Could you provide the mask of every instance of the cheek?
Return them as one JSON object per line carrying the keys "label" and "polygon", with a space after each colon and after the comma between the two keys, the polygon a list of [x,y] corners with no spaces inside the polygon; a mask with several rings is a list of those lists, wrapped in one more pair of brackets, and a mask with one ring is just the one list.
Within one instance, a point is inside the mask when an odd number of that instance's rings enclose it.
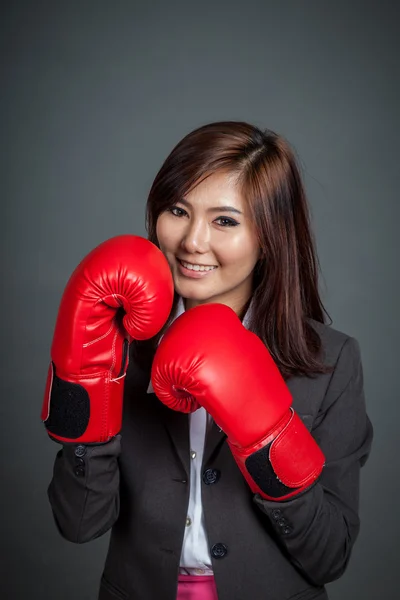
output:
{"label": "cheek", "polygon": [[259,251],[258,245],[255,240],[254,236],[244,235],[240,232],[231,239],[229,244],[221,244],[219,252],[220,260],[227,266],[229,265],[240,266],[244,268],[252,268],[258,259]]}
{"label": "cheek", "polygon": [[163,219],[164,221],[163,215],[160,215],[157,220],[156,225],[156,236],[161,246],[164,238],[163,231],[164,230],[163,223]]}
{"label": "cheek", "polygon": [[173,243],[173,232],[174,230],[169,223],[168,215],[162,214],[158,219],[156,225],[156,234],[161,250],[164,251],[169,249]]}

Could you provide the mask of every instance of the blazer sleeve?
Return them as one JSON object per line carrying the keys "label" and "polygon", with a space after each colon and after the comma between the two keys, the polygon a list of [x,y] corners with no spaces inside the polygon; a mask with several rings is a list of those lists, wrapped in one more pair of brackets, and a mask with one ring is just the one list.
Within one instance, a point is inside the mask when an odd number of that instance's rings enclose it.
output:
{"label": "blazer sleeve", "polygon": [[84,543],[99,537],[112,527],[119,514],[119,471],[118,460],[121,450],[121,436],[117,435],[110,441],[104,444],[95,446],[77,445],[64,445],[58,452],[55,460],[52,479],[48,488],[48,495],[56,525],[63,538],[75,543]]}
{"label": "blazer sleeve", "polygon": [[358,512],[359,502],[360,469],[364,464],[369,454],[373,436],[372,426],[366,414],[363,386],[363,374],[359,346],[355,338],[347,338],[343,345],[313,429],[312,434],[324,453],[326,462],[320,478],[312,487],[293,499],[283,502],[267,501],[257,494],[254,498],[255,503],[268,517],[277,538],[289,559],[313,585],[323,585],[340,577],[345,570],[360,527]]}

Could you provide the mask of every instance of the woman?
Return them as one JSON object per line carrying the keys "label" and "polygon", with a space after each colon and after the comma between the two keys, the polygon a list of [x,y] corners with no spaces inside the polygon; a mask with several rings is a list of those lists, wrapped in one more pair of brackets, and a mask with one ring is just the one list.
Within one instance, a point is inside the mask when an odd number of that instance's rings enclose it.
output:
{"label": "woman", "polygon": [[[239,600],[327,599],[324,585],[344,574],[358,531],[359,471],[369,455],[373,431],[365,411],[361,359],[356,340],[324,324],[324,311],[318,291],[317,266],[305,194],[293,153],[283,137],[238,121],[208,124],[187,135],[171,152],[155,178],[146,206],[149,241],[134,239],[135,252],[125,252],[125,236],[104,245],[81,266],[68,285],[60,309],[52,352],[52,365],[42,416],[51,438],[64,444],[57,456],[49,496],[57,524],[63,537],[78,543],[89,541],[113,528],[98,599]],[[122,430],[119,419],[123,401],[88,376],[73,378],[65,365],[71,363],[71,353],[91,352],[110,337],[113,331],[111,387],[125,381]],[[97,312],[90,312],[90,328],[108,322],[105,333],[78,346],[78,335],[65,342],[66,332],[77,325],[76,310],[82,311],[81,281],[86,284],[91,271],[90,298]],[[208,363],[210,378],[204,386],[203,371],[189,372],[199,348]],[[105,404],[113,406],[111,424],[99,434]],[[281,432],[291,430],[290,444],[277,445]],[[86,361],[97,366],[104,355],[104,349]],[[114,318],[118,305],[126,312],[122,322]],[[124,350],[133,337],[128,368]],[[66,410],[65,394],[78,400]],[[70,297],[79,287],[79,304]],[[256,430],[266,435],[262,444]],[[172,274],[174,294],[167,278]]]}

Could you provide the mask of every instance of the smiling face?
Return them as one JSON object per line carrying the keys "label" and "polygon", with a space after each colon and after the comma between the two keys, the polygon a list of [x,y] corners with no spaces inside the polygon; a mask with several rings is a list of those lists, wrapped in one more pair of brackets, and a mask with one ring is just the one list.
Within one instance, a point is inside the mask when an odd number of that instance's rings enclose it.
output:
{"label": "smiling face", "polygon": [[254,224],[251,219],[247,205],[235,183],[235,178],[224,172],[216,172],[200,183],[157,218],[156,233],[160,248],[165,255],[171,268],[176,292],[185,299],[186,310],[202,303],[218,302],[229,306],[239,314],[251,295],[252,289],[253,270],[261,253]]}

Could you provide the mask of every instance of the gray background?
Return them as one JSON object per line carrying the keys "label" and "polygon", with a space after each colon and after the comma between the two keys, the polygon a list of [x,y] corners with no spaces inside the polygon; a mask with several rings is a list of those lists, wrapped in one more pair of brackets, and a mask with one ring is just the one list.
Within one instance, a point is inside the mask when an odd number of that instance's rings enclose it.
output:
{"label": "gray background", "polygon": [[241,119],[278,131],[289,139],[301,157],[323,274],[322,295],[336,327],[358,338],[362,348],[368,409],[375,428],[374,452],[363,472],[361,506],[362,529],[349,568],[340,581],[329,586],[332,600],[397,598],[398,522],[396,474],[398,470],[398,348],[399,328],[398,227],[400,212],[396,193],[399,185],[398,144],[399,129],[398,2],[236,1],[56,2],[3,2],[1,18],[1,146],[2,264],[6,282],[2,296],[3,333],[1,426],[2,490],[1,526],[2,558],[1,597],[9,599],[95,600],[109,536],[79,547],[63,540],[55,530],[46,494],[57,446],[49,440],[39,419],[52,335],[61,294],[71,272],[85,254],[104,239],[123,232],[144,235],[144,205],[152,180],[166,155],[183,135],[201,124],[219,119]]}

